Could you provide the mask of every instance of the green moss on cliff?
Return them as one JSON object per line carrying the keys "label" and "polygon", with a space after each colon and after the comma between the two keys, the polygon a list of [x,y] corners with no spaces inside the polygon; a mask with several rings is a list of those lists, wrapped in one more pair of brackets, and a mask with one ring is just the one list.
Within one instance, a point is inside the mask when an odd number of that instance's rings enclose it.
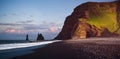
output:
{"label": "green moss on cliff", "polygon": [[[117,15],[116,8],[116,4],[115,3],[113,4],[108,5],[110,4],[106,5],[108,4],[104,5],[102,5],[102,4],[97,7],[95,6],[90,7],[89,11],[88,15],[89,13],[89,19],[88,17],[87,23],[92,24],[90,25],[95,25],[96,27],[101,28],[101,27],[106,28],[111,32],[117,31],[115,30],[118,28],[117,21]],[[118,32],[120,35],[120,30]],[[81,20],[81,19],[82,18],[78,19]]]}
{"label": "green moss on cliff", "polygon": [[91,16],[89,20],[87,22],[92,25],[94,25],[98,27],[103,27],[108,28],[109,31],[114,32],[116,30],[118,26],[117,25],[116,17],[117,17],[116,13],[104,13],[106,14],[102,14],[101,16]]}

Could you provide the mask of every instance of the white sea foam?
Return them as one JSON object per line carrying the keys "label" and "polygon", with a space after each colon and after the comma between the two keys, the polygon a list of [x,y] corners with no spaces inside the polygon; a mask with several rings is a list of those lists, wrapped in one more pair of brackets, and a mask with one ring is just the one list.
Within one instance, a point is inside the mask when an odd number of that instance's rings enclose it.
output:
{"label": "white sea foam", "polygon": [[20,43],[8,44],[1,44],[0,46],[0,50],[6,50],[11,49],[22,48],[35,46],[43,45],[52,43],[60,41],[58,40],[53,40],[55,41],[50,41],[38,42],[25,43]]}

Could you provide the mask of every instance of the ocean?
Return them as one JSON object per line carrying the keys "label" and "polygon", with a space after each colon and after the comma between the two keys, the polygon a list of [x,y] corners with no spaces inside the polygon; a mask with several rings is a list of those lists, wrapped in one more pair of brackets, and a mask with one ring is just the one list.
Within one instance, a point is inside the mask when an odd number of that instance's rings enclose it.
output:
{"label": "ocean", "polygon": [[5,44],[16,43],[25,43],[30,41],[22,40],[0,40],[0,44]]}
{"label": "ocean", "polygon": [[60,40],[47,41],[35,42],[31,42],[23,40],[0,40],[0,59],[7,59],[14,58],[14,57],[23,55],[33,53],[35,52],[34,49],[45,47],[48,43],[49,44],[56,42],[59,42]]}

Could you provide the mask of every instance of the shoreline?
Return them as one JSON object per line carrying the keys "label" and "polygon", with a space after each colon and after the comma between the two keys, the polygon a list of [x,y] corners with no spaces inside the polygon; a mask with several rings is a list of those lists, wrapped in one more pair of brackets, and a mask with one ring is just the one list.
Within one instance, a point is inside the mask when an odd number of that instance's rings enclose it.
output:
{"label": "shoreline", "polygon": [[[120,46],[119,42],[120,42],[119,38],[111,38],[109,41],[109,38],[103,38],[101,39],[106,39],[106,41],[104,40],[87,40],[89,41],[85,40],[78,40],[80,39],[76,40],[67,40],[59,42],[56,42],[48,45],[42,48],[35,49],[34,51],[35,51],[34,53],[21,56],[15,57],[12,59],[39,59],[37,58],[42,59],[119,59],[120,57]],[[106,42],[111,42],[106,44],[105,44]],[[114,44],[110,43],[112,42],[116,43]],[[105,43],[100,43],[103,42]],[[96,43],[97,42],[99,43]]]}
{"label": "shoreline", "polygon": [[45,46],[54,42],[59,42],[56,40],[54,41],[50,41],[36,42],[22,43],[17,43],[13,44],[15,43],[11,44],[1,44],[0,47],[0,58],[3,59],[8,59],[18,56],[26,55],[27,54],[34,53],[35,52],[34,49],[45,47]]}

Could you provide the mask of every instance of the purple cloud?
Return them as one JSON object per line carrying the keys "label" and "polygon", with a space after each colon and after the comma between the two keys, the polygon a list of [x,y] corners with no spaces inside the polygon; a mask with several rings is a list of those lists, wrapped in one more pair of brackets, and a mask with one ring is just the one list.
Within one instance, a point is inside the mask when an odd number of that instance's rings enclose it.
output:
{"label": "purple cloud", "polygon": [[48,29],[48,27],[44,25],[28,25],[23,27],[25,28],[23,29],[30,30],[35,30],[40,29],[45,30],[43,29]]}
{"label": "purple cloud", "polygon": [[10,23],[0,23],[0,25],[4,25],[2,26],[6,25],[10,25],[13,26],[18,25],[22,25],[22,24]]}
{"label": "purple cloud", "polygon": [[19,21],[19,23],[21,23],[25,24],[34,22],[34,20],[26,20],[24,21]]}

